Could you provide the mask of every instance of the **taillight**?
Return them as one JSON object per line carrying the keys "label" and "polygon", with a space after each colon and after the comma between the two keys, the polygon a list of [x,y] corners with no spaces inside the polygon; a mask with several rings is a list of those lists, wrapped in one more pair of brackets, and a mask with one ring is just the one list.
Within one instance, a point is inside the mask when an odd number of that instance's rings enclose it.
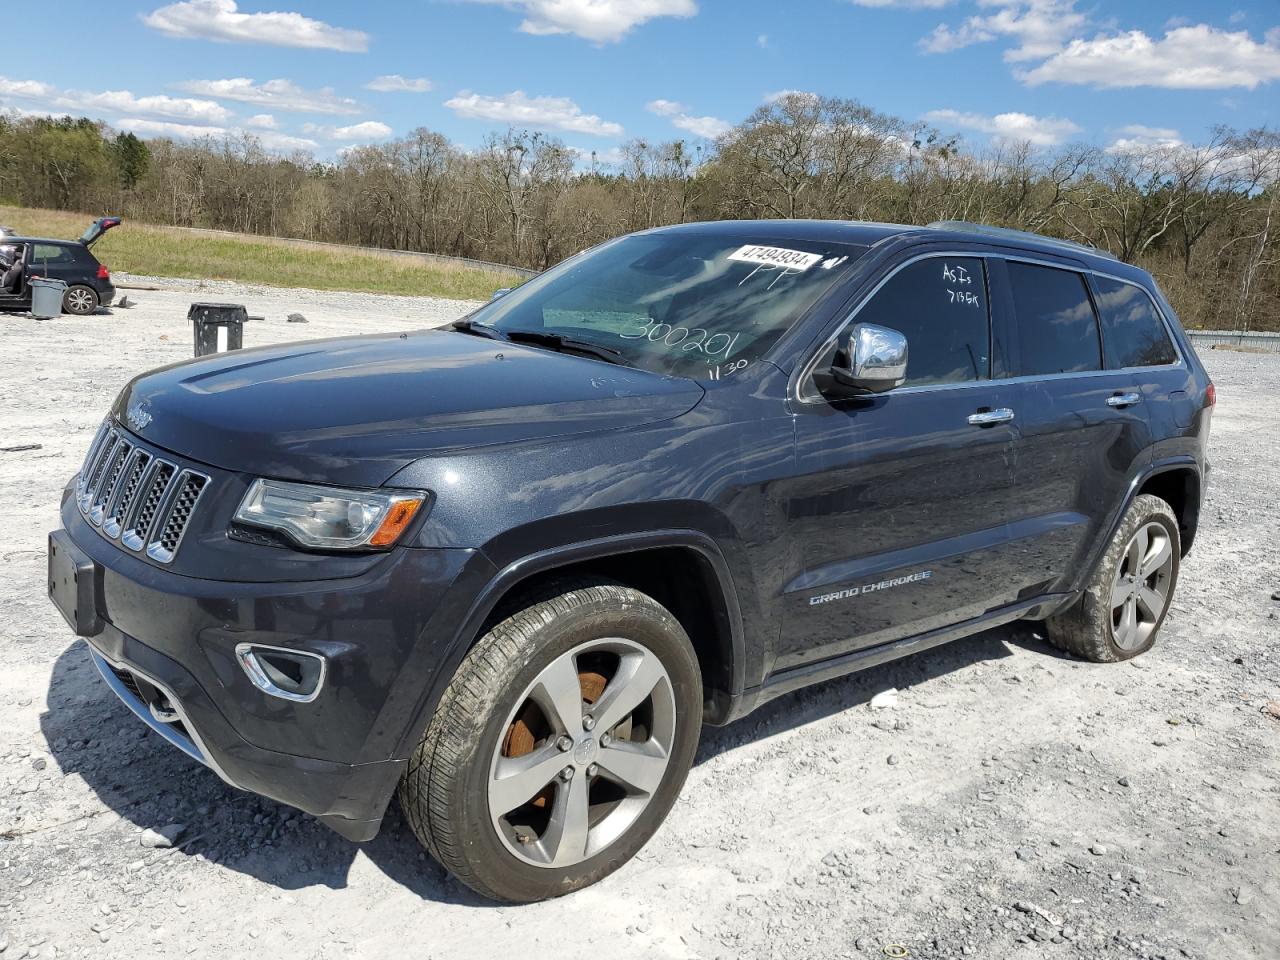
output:
{"label": "taillight", "polygon": [[97,275],[97,279],[102,280],[110,280],[110,275],[107,266],[103,264],[99,264]]}
{"label": "taillight", "polygon": [[1216,388],[1213,382],[1210,380],[1205,392],[1205,407],[1214,407],[1216,404]]}

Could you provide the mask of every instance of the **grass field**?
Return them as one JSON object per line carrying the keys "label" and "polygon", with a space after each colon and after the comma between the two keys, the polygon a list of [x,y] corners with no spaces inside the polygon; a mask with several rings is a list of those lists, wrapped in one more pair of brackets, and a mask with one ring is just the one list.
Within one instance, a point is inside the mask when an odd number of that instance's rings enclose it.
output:
{"label": "grass field", "polygon": [[[444,263],[434,263],[369,249],[356,252],[312,248],[277,239],[247,235],[213,236],[183,230],[126,221],[95,244],[94,254],[113,271],[150,276],[229,280],[263,285],[466,299],[487,299],[495,289],[516,285],[521,279],[517,274]],[[0,205],[0,222],[20,234],[69,239],[79,237],[93,219],[94,215],[13,207]]]}

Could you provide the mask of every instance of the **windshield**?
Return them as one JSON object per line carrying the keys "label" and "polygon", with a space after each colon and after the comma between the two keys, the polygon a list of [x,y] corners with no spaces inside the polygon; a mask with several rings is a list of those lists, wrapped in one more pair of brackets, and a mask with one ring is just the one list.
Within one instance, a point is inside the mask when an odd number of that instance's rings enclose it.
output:
{"label": "windshield", "polygon": [[857,245],[770,237],[733,238],[709,233],[678,232],[624,237],[580,255],[481,308],[468,319],[513,336],[532,331],[603,348],[627,364],[663,374],[714,380],[735,374],[763,356],[779,337],[846,273],[866,248]]}

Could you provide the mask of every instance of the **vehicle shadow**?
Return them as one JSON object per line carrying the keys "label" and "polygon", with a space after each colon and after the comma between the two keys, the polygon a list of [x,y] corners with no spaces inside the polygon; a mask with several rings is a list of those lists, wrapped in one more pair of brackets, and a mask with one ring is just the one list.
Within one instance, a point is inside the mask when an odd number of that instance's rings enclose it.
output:
{"label": "vehicle shadow", "polygon": [[[288,806],[232,788],[211,771],[172,747],[139,721],[113,695],[92,664],[84,643],[73,643],[56,660],[40,725],[51,752],[66,777],[80,777],[102,803],[127,823],[143,830],[185,825],[173,856],[195,856],[288,891],[313,886],[345,889],[353,862],[360,850],[388,877],[425,900],[481,906],[494,906],[454,880],[422,851],[393,802],[378,838],[359,846],[338,836],[315,819]],[[124,854],[130,860],[149,860],[157,851],[140,846]]]}
{"label": "vehicle shadow", "polygon": [[[174,856],[196,856],[288,891],[314,886],[346,888],[352,864],[360,850],[388,877],[425,900],[476,906],[495,906],[453,879],[422,851],[393,802],[378,838],[359,846],[342,839],[313,818],[284,805],[232,788],[210,771],[172,747],[141,723],[112,695],[90,660],[84,643],[74,643],[56,660],[40,727],[64,776],[79,776],[109,810],[141,830],[184,824]],[[877,692],[892,687],[905,692],[977,663],[1009,656],[1010,643],[1052,653],[1031,624],[1018,623],[963,639],[935,649],[781,697],[725,728],[705,727],[695,763],[702,763],[746,743],[793,729],[863,704]],[[156,851],[139,846],[128,860],[149,859]]]}
{"label": "vehicle shadow", "polygon": [[704,727],[694,765],[705,762],[737,746],[785,732],[867,703],[879,692],[892,689],[902,692],[917,688],[921,695],[928,696],[928,683],[981,662],[997,660],[1010,656],[1010,645],[1022,646],[1051,657],[1066,657],[1043,638],[1043,627],[1036,622],[1019,621],[944,644],[938,647],[783,695],[763,705],[749,715],[724,727]]}

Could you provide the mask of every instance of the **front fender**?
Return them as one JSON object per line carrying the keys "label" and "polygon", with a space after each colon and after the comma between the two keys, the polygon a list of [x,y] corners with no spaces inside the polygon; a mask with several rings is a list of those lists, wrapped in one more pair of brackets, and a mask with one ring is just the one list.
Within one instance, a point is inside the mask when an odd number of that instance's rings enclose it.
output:
{"label": "front fender", "polygon": [[721,594],[728,621],[728,635],[731,648],[731,703],[727,705],[726,716],[732,715],[750,676],[757,676],[762,668],[759,647],[749,653],[734,576],[717,542],[706,533],[696,529],[674,528],[658,530],[620,532],[570,544],[546,545],[524,552],[512,551],[516,543],[535,544],[537,535],[527,530],[510,532],[488,547],[503,561],[500,566],[489,559],[496,571],[473,600],[435,666],[433,682],[425,690],[394,756],[407,756],[421,738],[449,683],[498,604],[519,584],[538,574],[586,562],[664,547],[683,547],[697,552],[710,566]]}

